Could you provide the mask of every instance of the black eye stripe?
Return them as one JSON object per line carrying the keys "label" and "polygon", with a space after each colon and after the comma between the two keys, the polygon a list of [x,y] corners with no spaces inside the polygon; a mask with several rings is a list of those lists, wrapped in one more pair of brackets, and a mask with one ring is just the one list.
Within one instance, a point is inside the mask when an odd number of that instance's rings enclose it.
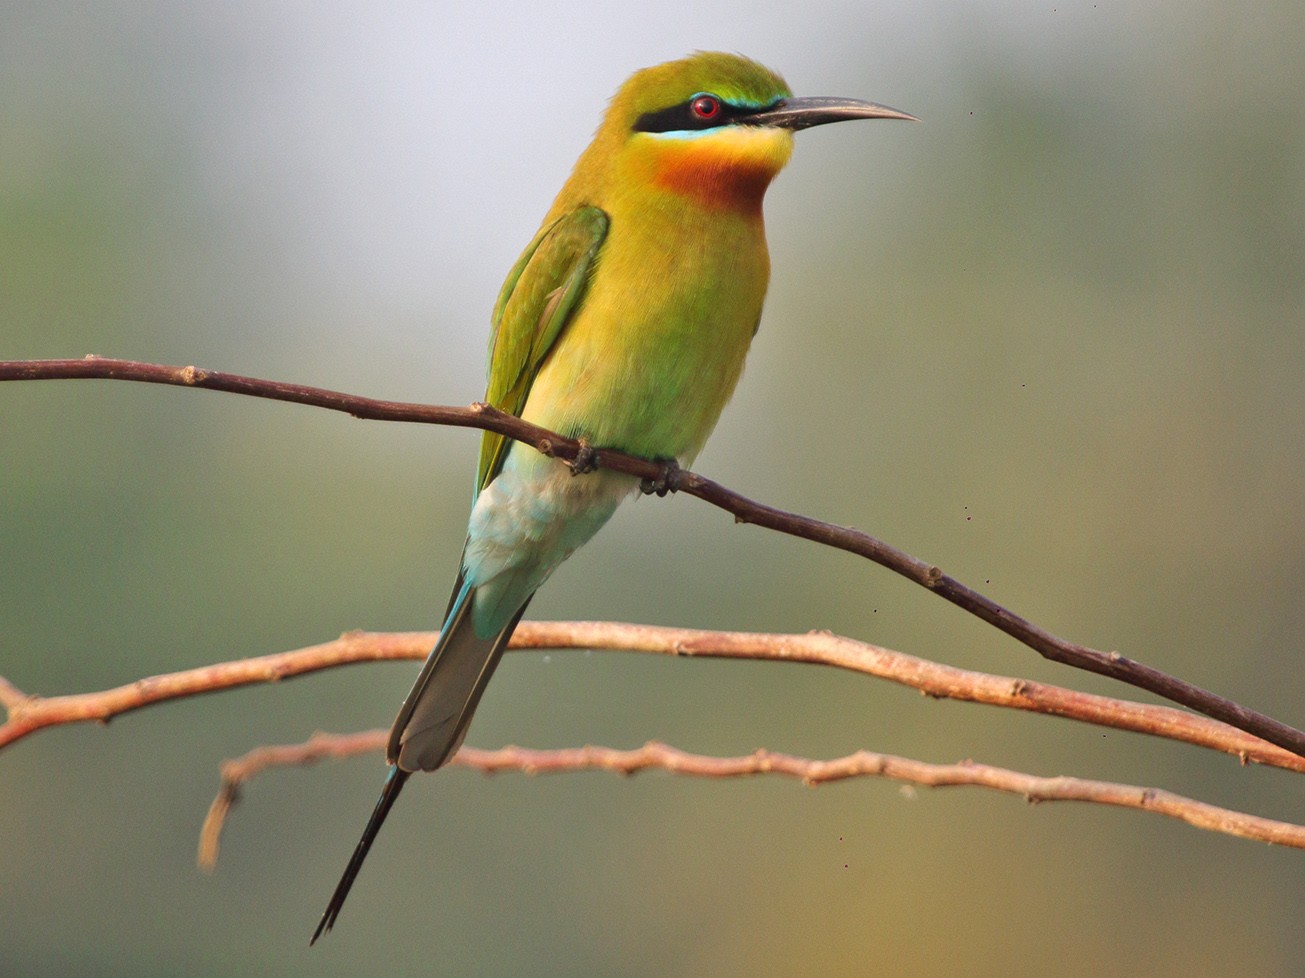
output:
{"label": "black eye stripe", "polygon": [[[735,105],[709,93],[698,93],[686,101],[670,107],[641,115],[633,126],[633,131],[654,133],[701,130],[716,128],[739,122],[752,115],[765,111],[765,107],[747,107]],[[720,109],[709,118],[702,118],[693,109],[694,103],[705,97],[715,97]]]}

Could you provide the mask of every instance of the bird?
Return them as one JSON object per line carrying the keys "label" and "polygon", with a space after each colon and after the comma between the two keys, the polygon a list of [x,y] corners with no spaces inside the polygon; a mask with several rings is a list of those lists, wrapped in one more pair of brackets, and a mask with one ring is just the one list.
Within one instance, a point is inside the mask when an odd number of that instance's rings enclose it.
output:
{"label": "bird", "polygon": [[[751,340],[758,329],[770,271],[761,204],[769,185],[791,158],[795,132],[837,121],[916,118],[880,104],[848,98],[794,97],[781,76],[741,54],[702,52],[637,71],[616,91],[593,138],[504,282],[492,311],[486,403],[589,446],[596,446],[684,467],[695,460],[737,385]],[[461,744],[482,694],[533,595],[559,565],[598,531],[641,483],[630,476],[600,468],[579,476],[567,464],[494,432],[483,433],[466,540],[442,631],[394,722],[387,744],[388,775],[376,805],[310,942],[331,930],[377,834],[410,775],[444,766]]]}

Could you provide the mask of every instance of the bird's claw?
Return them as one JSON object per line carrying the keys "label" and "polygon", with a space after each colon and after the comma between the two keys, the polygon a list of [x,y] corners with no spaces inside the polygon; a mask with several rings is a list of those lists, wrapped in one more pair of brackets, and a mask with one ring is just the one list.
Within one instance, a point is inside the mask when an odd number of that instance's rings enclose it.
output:
{"label": "bird's claw", "polygon": [[681,486],[683,471],[675,459],[661,460],[663,466],[659,475],[655,478],[645,478],[641,480],[640,487],[641,492],[645,494],[655,494],[661,498],[670,493],[678,491]]}
{"label": "bird's claw", "polygon": [[590,441],[582,436],[578,441],[578,448],[575,458],[567,463],[571,470],[573,477],[591,472],[598,468],[598,456]]}

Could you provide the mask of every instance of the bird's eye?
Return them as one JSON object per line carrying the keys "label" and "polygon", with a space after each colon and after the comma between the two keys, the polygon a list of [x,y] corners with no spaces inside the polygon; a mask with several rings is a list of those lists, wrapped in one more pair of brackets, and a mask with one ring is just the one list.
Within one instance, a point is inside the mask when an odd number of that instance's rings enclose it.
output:
{"label": "bird's eye", "polygon": [[693,98],[690,103],[690,110],[696,118],[702,120],[711,120],[716,118],[721,114],[722,106],[720,99],[713,95],[703,94]]}

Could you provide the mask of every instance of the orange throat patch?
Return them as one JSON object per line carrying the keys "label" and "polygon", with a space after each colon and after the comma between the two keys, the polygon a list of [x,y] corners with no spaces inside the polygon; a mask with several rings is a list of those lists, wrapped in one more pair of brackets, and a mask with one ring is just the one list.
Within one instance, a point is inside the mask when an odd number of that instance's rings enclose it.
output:
{"label": "orange throat patch", "polygon": [[792,135],[782,130],[732,127],[710,135],[681,139],[674,138],[648,139],[652,165],[652,184],[687,198],[708,209],[760,213],[763,198],[768,185],[788,161],[792,148]]}

